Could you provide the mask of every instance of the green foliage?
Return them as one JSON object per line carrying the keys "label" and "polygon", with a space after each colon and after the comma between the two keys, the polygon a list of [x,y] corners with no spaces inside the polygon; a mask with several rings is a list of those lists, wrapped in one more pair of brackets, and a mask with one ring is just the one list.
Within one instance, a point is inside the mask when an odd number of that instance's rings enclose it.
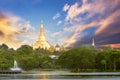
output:
{"label": "green foliage", "polygon": [[[103,49],[97,49],[93,47],[89,47],[83,46],[79,47],[75,47],[67,51],[64,50],[60,51],[49,52],[49,51],[40,48],[33,50],[33,48],[32,47],[28,45],[24,45],[17,49],[18,50],[11,49],[13,48],[8,48],[8,46],[4,44],[0,46],[0,70],[7,70],[13,67],[14,60],[16,60],[18,62],[18,66],[25,70],[38,69],[46,69],[61,68],[65,68],[76,71],[96,70],[103,71],[113,71],[120,70],[120,50],[112,49],[111,47],[107,47]],[[58,59],[54,59],[50,57],[51,54],[58,55],[59,57]]]}
{"label": "green foliage", "polygon": [[27,45],[22,45],[21,47],[17,49],[17,54],[21,54],[22,55],[26,54],[33,53],[33,48],[31,46]]}
{"label": "green foliage", "polygon": [[5,44],[3,44],[0,46],[0,50],[1,49],[7,50],[8,48],[9,47]]}
{"label": "green foliage", "polygon": [[11,68],[9,67],[13,67],[13,63],[12,63],[14,59],[14,57],[15,51],[12,49],[8,49],[7,45],[4,44],[0,46],[0,70],[5,70]]}
{"label": "green foliage", "polygon": [[41,54],[39,53],[47,55],[51,53],[47,50],[45,50],[41,48],[38,48],[33,51],[35,54]]}
{"label": "green foliage", "polygon": [[120,69],[118,65],[119,63],[120,65],[120,50],[116,50],[111,48],[106,48],[108,49],[105,49],[99,52],[97,56],[96,57],[96,64],[97,62],[96,68],[100,69],[101,70],[112,70],[116,71],[116,69]]}
{"label": "green foliage", "polygon": [[50,69],[51,68],[55,68],[54,59],[53,59],[48,56],[44,56],[42,60],[43,60],[42,63],[41,67],[44,68]]}
{"label": "green foliage", "polygon": [[32,47],[31,47],[27,45],[24,45],[22,46],[17,50],[16,59],[18,61],[19,65],[22,69],[28,70],[36,68],[50,68],[55,64],[52,63],[52,59],[47,55],[50,55],[50,52],[46,50],[40,48],[33,50]]}
{"label": "green foliage", "polygon": [[15,59],[18,63],[18,66],[25,70],[28,70],[36,68],[51,68],[55,67],[54,63],[55,63],[54,59],[52,59],[49,57],[50,53],[49,51],[38,48],[39,49],[33,50],[33,48],[31,46],[27,45],[23,45],[15,51],[14,49],[9,49],[7,45],[4,44],[0,46],[0,70],[4,70],[12,68],[14,64],[13,65]]}
{"label": "green foliage", "polygon": [[109,47],[106,48],[102,50],[94,49],[96,48],[91,48],[83,46],[79,47],[75,47],[70,50],[65,52],[60,55],[58,60],[57,61],[62,68],[66,68],[75,70],[76,71],[89,70],[93,70],[108,71],[112,71],[110,70],[114,71],[112,70],[117,71],[115,70],[120,69],[119,67],[120,65],[120,50],[116,50]]}
{"label": "green foliage", "polygon": [[95,66],[95,56],[96,56],[95,52],[92,52],[94,51],[90,48],[83,46],[79,47],[76,47],[68,51],[63,53],[64,54],[61,54],[58,60],[58,61],[60,64],[61,66],[62,64],[62,68],[63,67],[76,70],[78,70],[82,69],[80,70],[85,69],[93,69]]}

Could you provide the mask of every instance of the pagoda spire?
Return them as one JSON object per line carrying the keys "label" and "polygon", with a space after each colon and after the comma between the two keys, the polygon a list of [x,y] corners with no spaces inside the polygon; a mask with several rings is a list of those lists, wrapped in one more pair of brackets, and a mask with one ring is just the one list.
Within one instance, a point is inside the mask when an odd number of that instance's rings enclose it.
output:
{"label": "pagoda spire", "polygon": [[92,46],[94,47],[95,46],[94,37],[92,39]]}
{"label": "pagoda spire", "polygon": [[40,27],[40,36],[44,36],[44,27],[43,22],[41,22]]}
{"label": "pagoda spire", "polygon": [[42,21],[41,20],[40,28],[40,32],[39,36],[38,41],[46,41],[45,35],[44,32],[44,26]]}

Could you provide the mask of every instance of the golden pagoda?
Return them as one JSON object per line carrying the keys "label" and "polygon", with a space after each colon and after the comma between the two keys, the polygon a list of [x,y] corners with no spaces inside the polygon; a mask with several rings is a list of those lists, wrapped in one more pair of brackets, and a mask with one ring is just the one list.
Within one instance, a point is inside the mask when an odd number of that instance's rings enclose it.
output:
{"label": "golden pagoda", "polygon": [[44,32],[44,27],[43,23],[41,23],[40,28],[40,32],[37,42],[33,45],[33,49],[40,48],[47,49],[48,51],[51,46],[47,40],[46,40]]}

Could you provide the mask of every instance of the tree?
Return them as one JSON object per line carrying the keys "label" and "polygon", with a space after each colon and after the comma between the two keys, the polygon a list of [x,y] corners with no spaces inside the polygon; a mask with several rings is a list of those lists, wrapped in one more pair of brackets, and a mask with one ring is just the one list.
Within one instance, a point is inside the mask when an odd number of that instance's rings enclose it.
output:
{"label": "tree", "polygon": [[49,51],[41,48],[36,48],[33,52],[33,53],[38,54],[43,53],[41,54],[49,55],[51,53]]}
{"label": "tree", "polygon": [[33,48],[31,46],[27,45],[22,45],[21,47],[17,49],[17,54],[26,54],[33,53]]}
{"label": "tree", "polygon": [[62,65],[62,67],[70,69],[75,69],[73,70],[77,71],[85,69],[94,69],[95,65],[95,56],[96,56],[95,52],[92,52],[94,51],[90,48],[83,46],[79,47],[77,47],[70,49],[72,50],[67,51],[60,55],[59,60],[58,58],[58,62]]}
{"label": "tree", "polygon": [[36,65],[38,68],[36,58],[35,59],[34,55],[30,54],[31,55],[27,55],[21,56],[21,57],[17,59],[18,63],[18,64],[22,69],[26,70],[30,70],[36,68]]}
{"label": "tree", "polygon": [[1,49],[7,50],[8,48],[9,47],[5,44],[3,44],[0,46],[0,50]]}
{"label": "tree", "polygon": [[102,70],[112,70],[116,71],[117,67],[117,66],[120,62],[119,63],[120,59],[120,51],[118,50],[112,49],[111,47],[107,47],[101,51],[99,51],[98,56],[97,54],[96,61],[97,65],[96,68]]}
{"label": "tree", "polygon": [[55,63],[54,59],[53,59],[48,56],[44,56],[42,59],[42,63],[41,68],[48,69],[55,68]]}
{"label": "tree", "polygon": [[13,68],[14,55],[14,50],[12,49],[8,49],[7,45],[3,44],[5,45],[0,46],[0,69],[2,70],[6,70],[11,68],[12,66]]}
{"label": "tree", "polygon": [[113,66],[113,70],[116,71],[117,67],[117,62],[119,62],[120,60],[120,51],[118,50],[112,50],[110,56],[110,60],[112,60]]}

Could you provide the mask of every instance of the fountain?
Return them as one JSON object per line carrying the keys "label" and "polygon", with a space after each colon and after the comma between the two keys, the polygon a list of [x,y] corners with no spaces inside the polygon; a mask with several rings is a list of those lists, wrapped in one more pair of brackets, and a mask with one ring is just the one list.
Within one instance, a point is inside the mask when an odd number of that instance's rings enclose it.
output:
{"label": "fountain", "polygon": [[15,59],[14,63],[14,67],[12,68],[9,69],[11,70],[2,70],[1,69],[0,74],[17,74],[22,72],[22,69],[18,67],[18,65]]}
{"label": "fountain", "polygon": [[15,59],[14,62],[14,67],[9,69],[12,71],[21,71],[22,69],[18,67],[17,61]]}

